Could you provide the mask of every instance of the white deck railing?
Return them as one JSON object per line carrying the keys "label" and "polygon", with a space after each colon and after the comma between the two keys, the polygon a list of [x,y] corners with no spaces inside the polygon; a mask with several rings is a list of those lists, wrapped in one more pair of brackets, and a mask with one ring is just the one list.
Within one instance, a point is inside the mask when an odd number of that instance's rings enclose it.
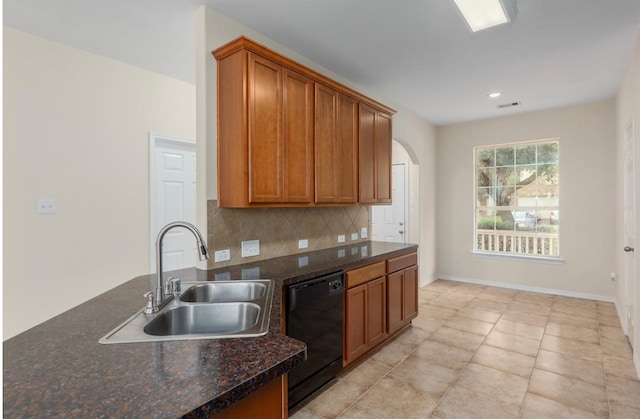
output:
{"label": "white deck railing", "polygon": [[559,256],[559,238],[557,233],[547,233],[516,231],[484,230],[477,230],[477,250],[482,251],[489,251],[532,255]]}

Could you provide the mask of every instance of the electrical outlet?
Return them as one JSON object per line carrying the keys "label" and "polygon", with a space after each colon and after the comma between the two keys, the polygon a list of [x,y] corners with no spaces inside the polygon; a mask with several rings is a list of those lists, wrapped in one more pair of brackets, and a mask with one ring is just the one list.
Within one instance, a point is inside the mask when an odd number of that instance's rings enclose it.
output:
{"label": "electrical outlet", "polygon": [[304,249],[308,248],[308,240],[306,239],[301,239],[300,241],[299,239],[298,248],[300,249]]}
{"label": "electrical outlet", "polygon": [[359,240],[358,239],[358,233],[352,233],[351,236],[351,241]]}
{"label": "electrical outlet", "polygon": [[361,229],[360,236],[363,240],[364,239],[368,237],[368,229],[367,227],[363,227]]}
{"label": "electrical outlet", "polygon": [[214,256],[214,260],[217,264],[217,262],[222,262],[230,260],[230,249],[225,249],[223,250],[215,251]]}
{"label": "electrical outlet", "polygon": [[57,211],[57,204],[56,200],[52,199],[41,199],[37,201],[37,213],[40,214],[55,214]]}
{"label": "electrical outlet", "polygon": [[338,235],[337,241],[339,242],[337,243],[344,243],[345,241],[345,235]]}
{"label": "electrical outlet", "polygon": [[616,273],[615,272],[611,272],[610,275],[611,282],[612,281],[616,281],[617,279]]}
{"label": "electrical outlet", "polygon": [[248,241],[241,241],[241,258],[257,256],[261,253],[260,252],[259,240],[252,240]]}

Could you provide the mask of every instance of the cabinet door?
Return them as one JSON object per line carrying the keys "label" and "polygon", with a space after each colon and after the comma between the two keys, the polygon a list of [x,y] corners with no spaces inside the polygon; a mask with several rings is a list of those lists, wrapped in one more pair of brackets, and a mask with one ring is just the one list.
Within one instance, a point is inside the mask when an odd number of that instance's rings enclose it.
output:
{"label": "cabinet door", "polygon": [[391,140],[392,136],[391,125],[391,116],[380,112],[376,115],[375,143],[376,147],[375,160],[376,158],[376,201],[379,203],[392,203],[392,198],[391,165],[392,161],[391,150]]}
{"label": "cabinet door", "polygon": [[287,402],[287,386],[286,375],[283,376],[256,390],[243,399],[239,400],[224,410],[213,416],[217,419],[259,418],[264,419],[279,419],[288,417]]}
{"label": "cabinet door", "polygon": [[327,202],[356,203],[358,198],[358,102],[354,99],[322,85],[316,84],[315,156],[316,170],[316,202]]}
{"label": "cabinet door", "polygon": [[313,202],[313,134],[314,114],[313,110],[314,88],[314,83],[311,79],[284,68],[284,101],[283,105],[284,111],[283,120],[284,128],[284,202],[309,203]]}
{"label": "cabinet door", "polygon": [[402,328],[405,324],[405,319],[403,307],[403,303],[404,291],[403,293],[404,278],[403,271],[399,271],[387,276],[387,311],[388,333],[391,334]]}
{"label": "cabinet door", "polygon": [[367,310],[367,284],[364,284],[347,290],[345,294],[345,309],[344,358],[343,362],[345,366],[367,352],[368,348],[367,319],[368,319]]}
{"label": "cabinet door", "polygon": [[404,322],[408,323],[418,315],[418,266],[414,266],[408,268],[403,271],[403,314]]}
{"label": "cabinet door", "polygon": [[384,276],[367,283],[367,312],[368,316],[367,323],[367,329],[369,349],[373,348],[384,341],[387,337],[386,318],[386,281]]}
{"label": "cabinet door", "polygon": [[348,203],[356,203],[358,200],[358,103],[355,99],[342,94],[338,94],[337,142],[336,146],[337,154],[337,173],[336,186],[337,202]]}
{"label": "cabinet door", "polygon": [[249,184],[249,203],[275,203],[283,201],[283,176],[282,93],[282,67],[257,55],[249,53],[248,64],[248,108]]}
{"label": "cabinet door", "polygon": [[340,182],[337,175],[338,172],[336,155],[338,154],[336,149],[337,145],[337,119],[338,93],[334,90],[327,87],[321,84],[316,84],[315,111],[315,202],[337,202],[338,198],[336,191],[336,183]]}
{"label": "cabinet door", "polygon": [[375,155],[376,143],[375,131],[376,109],[360,103],[359,106],[359,203],[376,203],[376,159]]}

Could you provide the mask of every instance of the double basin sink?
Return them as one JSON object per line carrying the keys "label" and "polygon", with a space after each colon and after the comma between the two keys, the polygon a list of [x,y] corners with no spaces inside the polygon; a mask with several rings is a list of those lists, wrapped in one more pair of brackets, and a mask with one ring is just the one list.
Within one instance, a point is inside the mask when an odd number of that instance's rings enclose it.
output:
{"label": "double basin sink", "polygon": [[269,280],[261,280],[239,281],[222,281],[182,283],[184,291],[174,298],[158,312],[153,314],[146,314],[141,310],[99,340],[102,344],[202,339],[251,337],[262,336],[268,332],[272,298],[274,290],[274,282]]}

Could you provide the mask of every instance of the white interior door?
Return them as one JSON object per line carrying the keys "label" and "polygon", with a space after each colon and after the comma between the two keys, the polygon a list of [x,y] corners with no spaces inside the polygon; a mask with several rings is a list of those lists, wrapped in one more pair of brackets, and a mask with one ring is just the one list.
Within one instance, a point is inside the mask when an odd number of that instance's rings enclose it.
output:
{"label": "white interior door", "polygon": [[406,168],[405,164],[394,164],[392,167],[392,205],[376,206],[372,206],[372,230],[371,235],[373,241],[384,241],[391,242],[406,243],[407,228],[406,221],[406,201],[407,197],[406,190]]}
{"label": "white interior door", "polygon": [[[152,165],[151,218],[152,222],[151,235],[151,254],[152,272],[155,272],[155,244],[158,232],[167,224],[176,221],[185,221],[196,225],[196,158],[195,143],[183,140],[179,140],[151,135],[151,145],[153,154]],[[196,242],[192,234],[183,228],[177,228],[169,231],[165,236],[163,242],[163,270],[167,271],[196,266],[197,261]]]}
{"label": "white interior door", "polygon": [[637,275],[636,239],[637,205],[636,182],[635,145],[635,137],[633,119],[625,133],[624,160],[624,238],[625,264],[625,283],[626,299],[625,303],[627,330],[629,340],[634,349],[639,342],[636,339],[637,318],[636,313],[638,301],[638,293],[640,289],[639,279]]}

